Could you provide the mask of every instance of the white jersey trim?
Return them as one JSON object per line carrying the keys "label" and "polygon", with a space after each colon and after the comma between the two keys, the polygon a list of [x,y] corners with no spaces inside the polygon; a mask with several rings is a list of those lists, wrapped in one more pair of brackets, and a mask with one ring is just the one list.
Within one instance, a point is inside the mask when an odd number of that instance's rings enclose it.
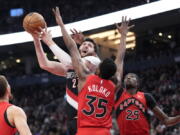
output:
{"label": "white jersey trim", "polygon": [[76,101],[67,94],[66,95],[67,101],[71,106],[77,110],[78,108],[78,102]]}

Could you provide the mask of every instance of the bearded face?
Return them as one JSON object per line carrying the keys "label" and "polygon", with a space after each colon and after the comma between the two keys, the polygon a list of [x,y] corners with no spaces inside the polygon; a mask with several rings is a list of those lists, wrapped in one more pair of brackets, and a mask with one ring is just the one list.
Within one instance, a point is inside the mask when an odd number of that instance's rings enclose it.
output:
{"label": "bearded face", "polygon": [[137,88],[138,86],[138,80],[137,75],[132,73],[128,73],[125,77],[124,82],[127,89]]}

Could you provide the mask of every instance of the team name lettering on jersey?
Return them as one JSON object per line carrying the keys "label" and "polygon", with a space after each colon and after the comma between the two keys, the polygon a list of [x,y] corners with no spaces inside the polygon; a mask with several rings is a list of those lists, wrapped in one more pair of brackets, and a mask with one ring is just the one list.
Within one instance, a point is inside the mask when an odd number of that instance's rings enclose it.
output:
{"label": "team name lettering on jersey", "polygon": [[66,77],[67,79],[72,78],[76,78],[77,76],[78,75],[74,72],[67,72],[67,76]]}
{"label": "team name lettering on jersey", "polygon": [[104,86],[100,86],[93,84],[89,86],[88,87],[88,91],[91,92],[97,92],[102,94],[106,97],[108,97],[109,96],[111,92],[107,90],[107,88],[102,87]]}
{"label": "team name lettering on jersey", "polygon": [[131,105],[135,105],[137,107],[144,113],[145,113],[145,108],[143,104],[138,100],[135,98],[129,98],[125,100],[120,104],[118,109],[120,112],[124,110],[129,106]]}

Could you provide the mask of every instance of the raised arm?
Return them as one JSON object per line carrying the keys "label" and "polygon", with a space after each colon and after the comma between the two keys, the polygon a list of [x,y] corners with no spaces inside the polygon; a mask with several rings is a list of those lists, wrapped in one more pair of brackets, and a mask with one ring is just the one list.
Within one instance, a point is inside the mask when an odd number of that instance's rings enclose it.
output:
{"label": "raised arm", "polygon": [[160,109],[157,104],[155,99],[154,98],[151,94],[145,93],[146,101],[148,108],[150,108],[153,112],[155,116],[167,126],[172,126],[178,123],[180,123],[180,115],[173,117],[169,117],[163,112],[164,111]]}
{"label": "raised arm", "polygon": [[43,42],[47,45],[54,54],[63,65],[67,66],[71,66],[72,64],[71,58],[68,53],[67,53],[62,49],[53,41],[52,36],[50,31],[47,31],[47,27],[46,26],[45,30],[41,29],[42,35],[41,34],[42,38],[41,36]]}
{"label": "raised arm", "polygon": [[60,12],[58,7],[57,7],[54,9],[53,10],[56,20],[57,24],[60,26],[64,41],[66,45],[70,52],[72,61],[73,67],[77,74],[80,80],[84,80],[86,76],[86,74],[85,65],[84,65],[78,50],[77,46],[75,42],[72,38],[68,33],[66,29],[65,28],[63,21],[61,17]]}
{"label": "raised arm", "polygon": [[172,126],[177,124],[180,123],[180,115],[173,117],[169,117],[157,106],[155,106],[152,110],[157,118],[163,122],[166,126]]}
{"label": "raised arm", "polygon": [[117,23],[116,26],[117,27],[119,34],[120,32],[121,37],[120,38],[120,45],[118,47],[118,51],[117,56],[115,62],[117,66],[117,69],[116,76],[118,83],[117,82],[117,87],[120,87],[122,82],[123,72],[124,58],[126,50],[126,40],[127,34],[130,28],[134,27],[134,25],[129,26],[130,18],[127,22],[127,18],[126,16],[124,17],[123,15],[122,20],[121,26],[120,27]]}
{"label": "raised arm", "polygon": [[37,57],[39,65],[41,68],[53,74],[61,76],[65,76],[67,71],[67,66],[66,66],[59,62],[53,61],[48,60],[48,59],[42,47],[41,41],[40,40],[39,35],[35,34],[33,34],[34,44]]}

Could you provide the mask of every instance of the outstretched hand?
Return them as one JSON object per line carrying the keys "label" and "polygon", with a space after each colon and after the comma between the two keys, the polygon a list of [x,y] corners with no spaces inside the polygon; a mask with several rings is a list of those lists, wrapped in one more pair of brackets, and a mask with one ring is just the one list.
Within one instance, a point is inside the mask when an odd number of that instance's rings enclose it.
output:
{"label": "outstretched hand", "polygon": [[57,8],[53,8],[52,10],[54,14],[56,21],[57,24],[61,26],[64,25],[62,18],[60,14],[60,12],[59,7],[55,7]]}
{"label": "outstretched hand", "polygon": [[129,27],[129,24],[131,20],[130,17],[128,21],[127,19],[127,16],[123,16],[122,19],[121,25],[118,25],[116,22],[116,27],[121,35],[127,35],[127,34],[131,28],[132,28],[136,25],[130,25]]}
{"label": "outstretched hand", "polygon": [[79,32],[75,29],[70,29],[70,30],[72,33],[71,37],[72,37],[74,41],[78,44],[81,44],[84,40],[84,36],[82,32],[80,30]]}

